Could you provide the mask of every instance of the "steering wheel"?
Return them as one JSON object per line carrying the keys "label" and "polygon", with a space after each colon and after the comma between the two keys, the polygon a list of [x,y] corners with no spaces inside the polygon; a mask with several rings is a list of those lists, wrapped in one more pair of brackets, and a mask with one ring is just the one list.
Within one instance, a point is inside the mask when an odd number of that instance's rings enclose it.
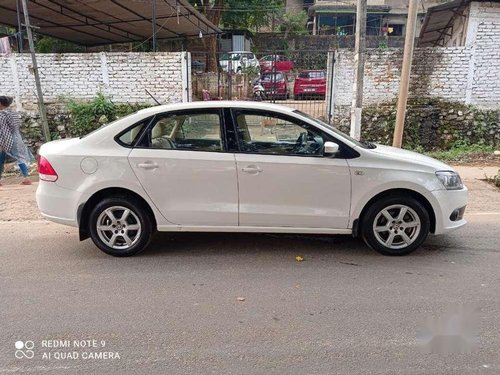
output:
{"label": "steering wheel", "polygon": [[307,132],[301,132],[293,148],[293,153],[299,153],[303,146],[307,144],[308,135]]}

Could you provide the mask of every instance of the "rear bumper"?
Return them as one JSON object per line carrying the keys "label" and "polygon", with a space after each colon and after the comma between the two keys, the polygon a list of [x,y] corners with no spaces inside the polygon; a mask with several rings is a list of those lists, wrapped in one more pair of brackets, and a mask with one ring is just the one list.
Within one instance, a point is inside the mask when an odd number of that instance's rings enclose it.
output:
{"label": "rear bumper", "polygon": [[454,211],[466,206],[468,201],[468,191],[466,187],[461,190],[454,191],[450,190],[445,190],[433,191],[432,194],[439,207],[434,207],[436,219],[436,223],[435,234],[442,234],[450,232],[461,227],[467,223],[464,218],[458,218],[458,220],[452,220]]}
{"label": "rear bumper", "polygon": [[77,212],[79,204],[83,199],[81,192],[75,191],[60,187],[56,183],[40,181],[36,193],[36,199],[38,207],[43,217],[49,220],[60,224],[78,227]]}
{"label": "rear bumper", "polygon": [[317,95],[322,96],[326,95],[326,91],[322,88],[304,88],[300,87],[302,88],[294,89],[294,95]]}

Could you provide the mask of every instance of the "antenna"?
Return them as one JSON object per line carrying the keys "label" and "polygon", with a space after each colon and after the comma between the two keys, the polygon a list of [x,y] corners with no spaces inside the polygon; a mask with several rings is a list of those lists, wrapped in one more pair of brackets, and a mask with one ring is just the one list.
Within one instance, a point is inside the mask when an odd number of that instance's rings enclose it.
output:
{"label": "antenna", "polygon": [[161,105],[161,104],[150,92],[146,89],[145,88],[146,93],[159,105]]}

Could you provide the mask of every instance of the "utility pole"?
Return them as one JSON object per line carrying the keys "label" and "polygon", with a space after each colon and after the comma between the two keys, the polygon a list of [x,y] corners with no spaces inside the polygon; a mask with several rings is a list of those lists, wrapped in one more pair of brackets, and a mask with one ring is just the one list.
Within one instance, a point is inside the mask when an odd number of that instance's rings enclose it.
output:
{"label": "utility pole", "polygon": [[405,117],[408,95],[410,75],[412,62],[416,27],[418,4],[418,0],[409,0],[409,6],[406,31],[404,52],[399,94],[398,98],[396,120],[393,141],[393,146],[401,148],[403,135]]}
{"label": "utility pole", "polygon": [[350,133],[351,137],[360,140],[361,130],[362,102],[363,96],[364,70],[364,66],[366,43],[366,24],[367,4],[367,0],[357,0],[356,25],[355,53],[354,58],[354,75],[353,96],[351,110],[351,124]]}
{"label": "utility pole", "polygon": [[22,0],[23,10],[25,21],[25,25],[27,33],[32,61],[36,87],[37,93],[37,98],[40,116],[44,137],[47,142],[51,141],[50,133],[47,120],[46,109],[44,104],[43,97],[37,63],[33,39],[32,31],[29,17],[27,4],[27,0]]}

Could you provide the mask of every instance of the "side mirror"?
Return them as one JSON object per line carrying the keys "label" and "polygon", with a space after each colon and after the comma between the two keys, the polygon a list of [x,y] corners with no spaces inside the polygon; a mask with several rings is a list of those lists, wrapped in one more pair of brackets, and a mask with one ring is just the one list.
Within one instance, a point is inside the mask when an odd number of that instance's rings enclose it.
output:
{"label": "side mirror", "polygon": [[329,141],[326,141],[324,145],[324,150],[323,154],[326,156],[332,156],[336,154],[339,150],[339,145],[333,142]]}

